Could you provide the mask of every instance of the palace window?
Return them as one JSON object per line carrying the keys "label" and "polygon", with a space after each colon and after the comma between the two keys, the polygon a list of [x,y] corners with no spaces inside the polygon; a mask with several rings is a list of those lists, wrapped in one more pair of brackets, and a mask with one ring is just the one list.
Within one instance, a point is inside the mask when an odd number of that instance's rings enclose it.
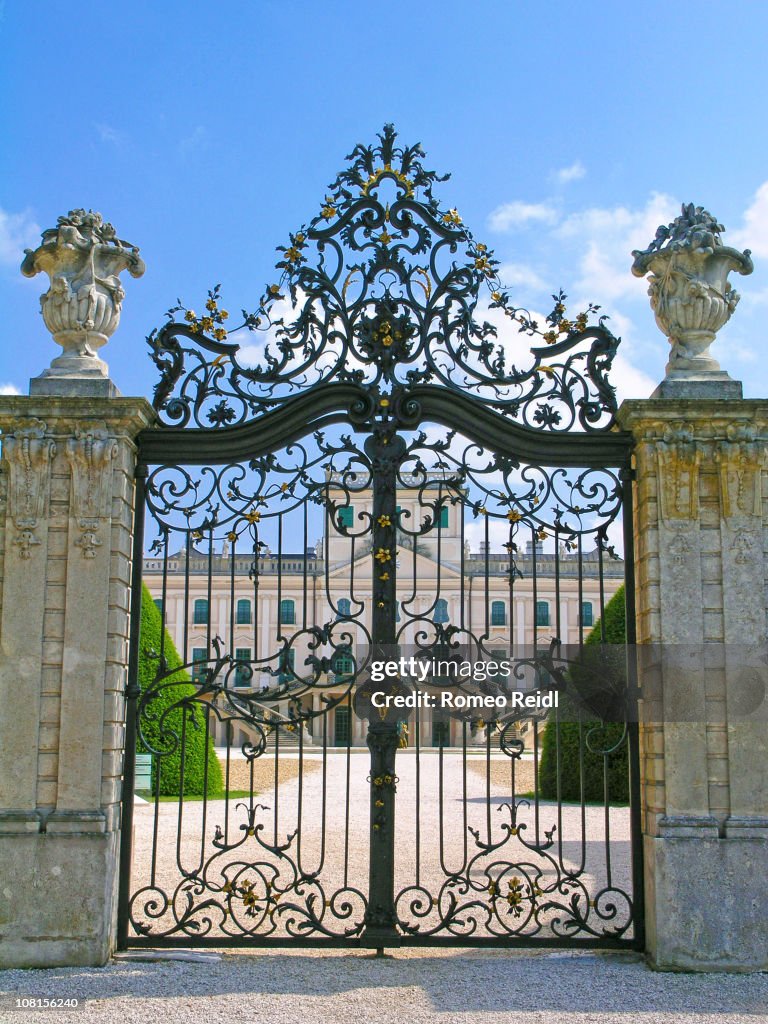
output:
{"label": "palace window", "polygon": [[351,507],[343,507],[338,510],[338,522],[340,526],[348,529],[353,526],[354,514],[354,509]]}
{"label": "palace window", "polygon": [[280,652],[279,659],[279,664],[278,683],[283,684],[291,681],[296,678],[294,671],[295,661],[295,649],[288,649]]}
{"label": "palace window", "polygon": [[433,620],[436,623],[448,623],[449,619],[448,610],[448,604],[445,599],[439,598],[436,603],[434,611]]}
{"label": "palace window", "polygon": [[593,616],[593,607],[592,602],[582,602],[581,609],[581,624],[585,627],[591,627],[594,625]]}
{"label": "palace window", "polygon": [[236,687],[252,686],[252,671],[250,666],[251,654],[251,647],[247,648],[235,648],[235,658],[237,663],[235,668],[234,685]]}
{"label": "palace window", "polygon": [[351,616],[351,601],[347,598],[341,598],[338,602],[338,606],[337,618],[347,618]]}
{"label": "palace window", "polygon": [[247,599],[241,599],[237,601],[236,612],[236,623],[240,625],[243,624],[251,624],[251,602]]}
{"label": "palace window", "polygon": [[280,604],[280,622],[284,624],[291,625],[295,624],[296,620],[295,613],[295,602],[291,599],[283,599]]}
{"label": "palace window", "polygon": [[536,601],[536,625],[545,627],[550,625],[549,601]]}
{"label": "palace window", "polygon": [[207,599],[198,599],[194,601],[193,618],[193,623],[203,625],[209,623],[209,603]]}
{"label": "palace window", "polygon": [[192,651],[192,681],[199,685],[203,683],[207,659],[207,651],[203,648],[194,648]]}
{"label": "palace window", "polygon": [[506,607],[504,601],[493,601],[491,607],[491,625],[496,626],[502,626],[506,625]]}
{"label": "palace window", "polygon": [[350,651],[346,648],[337,652],[331,659],[331,668],[336,680],[341,681],[350,677],[355,672],[355,663]]}

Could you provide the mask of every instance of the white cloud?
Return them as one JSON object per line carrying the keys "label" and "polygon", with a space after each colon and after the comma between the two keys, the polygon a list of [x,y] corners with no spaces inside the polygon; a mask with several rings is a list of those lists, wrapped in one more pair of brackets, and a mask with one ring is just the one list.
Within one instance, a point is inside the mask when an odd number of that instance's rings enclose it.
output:
{"label": "white cloud", "polygon": [[0,395],[17,395],[21,394],[20,389],[15,385],[11,383],[2,383],[0,386]]}
{"label": "white cloud", "polygon": [[505,287],[512,288],[523,288],[535,291],[546,291],[549,287],[545,281],[531,268],[523,264],[505,263],[500,266],[498,276]]}
{"label": "white cloud", "polygon": [[[530,353],[530,348],[542,346],[542,339],[538,336],[530,336],[518,332],[516,325],[498,309],[490,309],[483,304],[478,306],[476,318],[480,321],[487,320],[496,326],[498,333],[498,342],[504,345],[507,355],[507,366],[513,364],[520,370],[525,369],[532,364],[533,358]],[[633,364],[628,357],[625,351],[621,351],[614,358],[608,377],[610,382],[616,389],[619,402],[629,398],[647,398],[655,388],[657,382]],[[628,331],[631,321],[617,313],[607,325],[613,332],[620,336]],[[529,315],[543,327],[545,323],[545,314],[532,309]]]}
{"label": "white cloud", "polygon": [[553,173],[553,178],[558,184],[563,185],[582,178],[586,175],[586,167],[578,160],[567,167],[559,169]]}
{"label": "white cloud", "polygon": [[502,232],[507,231],[514,227],[520,226],[533,222],[552,224],[556,223],[558,216],[557,210],[551,205],[546,203],[529,203],[518,201],[514,201],[497,207],[491,214],[489,218],[489,228],[494,231]]}
{"label": "white cloud", "polygon": [[202,125],[197,125],[191,133],[180,140],[178,144],[178,148],[180,153],[185,156],[194,151],[197,151],[206,138],[206,128]]}
{"label": "white cloud", "polygon": [[570,215],[556,228],[556,235],[565,242],[575,245],[582,253],[579,263],[581,276],[574,286],[598,302],[623,297],[641,297],[647,289],[647,282],[631,275],[632,249],[645,249],[653,239],[659,225],[668,223],[676,215],[679,205],[675,199],[663,193],[652,193],[644,207],[637,209],[623,207],[603,208],[595,207]]}
{"label": "white cloud", "polygon": [[95,127],[99,137],[100,141],[114,145],[118,147],[122,146],[126,139],[125,134],[121,131],[106,123],[96,123]]}
{"label": "white cloud", "polygon": [[650,376],[632,364],[620,351],[615,357],[607,379],[616,388],[618,403],[631,398],[648,398],[658,384]]}
{"label": "white cloud", "polygon": [[761,360],[760,354],[754,349],[750,348],[748,344],[740,343],[730,340],[727,347],[728,359],[732,357],[740,363],[753,364],[758,364]]}
{"label": "white cloud", "polygon": [[[272,356],[276,355],[277,329],[275,321],[282,319],[289,324],[298,314],[301,305],[294,308],[287,293],[286,297],[278,300],[271,306],[270,315],[273,324],[268,329],[253,331],[243,330],[232,334],[228,337],[227,342],[238,342],[241,346],[238,353],[238,362],[244,365],[252,367],[260,364],[264,367],[265,348],[269,345]],[[299,296],[300,304],[304,294]]]}
{"label": "white cloud", "polygon": [[17,269],[23,258],[25,248],[35,248],[39,242],[41,230],[28,211],[24,211],[15,214],[7,212],[0,208],[0,265],[15,266]]}
{"label": "white cloud", "polygon": [[738,248],[749,248],[756,257],[763,258],[768,257],[768,180],[758,188],[752,202],[745,212],[743,228],[729,232],[726,240],[729,245]]}
{"label": "white cloud", "polygon": [[758,306],[762,306],[768,304],[768,288],[763,288],[756,291],[746,291],[742,293],[741,289],[737,289],[741,294],[742,308]]}

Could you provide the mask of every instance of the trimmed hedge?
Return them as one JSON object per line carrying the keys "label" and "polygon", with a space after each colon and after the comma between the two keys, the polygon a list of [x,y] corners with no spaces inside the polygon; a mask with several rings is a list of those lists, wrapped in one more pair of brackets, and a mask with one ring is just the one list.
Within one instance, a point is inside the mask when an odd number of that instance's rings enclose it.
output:
{"label": "trimmed hedge", "polygon": [[[183,719],[186,712],[183,791],[186,796],[203,795],[206,754],[204,710],[199,704],[173,709],[164,716],[166,709],[185,697],[193,695],[197,689],[191,682],[188,674],[183,670],[168,676],[162,681],[158,696],[143,708],[137,740],[137,753],[153,753],[152,792],[156,795],[157,785],[156,776],[158,759],[160,764],[159,796],[178,795],[180,788],[181,760],[181,743],[175,741],[175,735],[181,738]],[[148,650],[159,654],[162,624],[162,617],[145,585],[142,592],[139,672],[139,684],[143,693],[152,687],[159,662],[147,656]],[[222,771],[213,744],[213,738],[209,737],[207,748],[208,773],[207,778],[207,793],[209,797],[222,795],[223,791]],[[166,629],[164,640],[164,656],[170,671],[183,663]],[[170,752],[157,755],[147,744],[156,750]]]}
{"label": "trimmed hedge", "polygon": [[[583,796],[586,801],[602,802],[604,798],[604,766],[607,758],[608,776],[608,795],[610,802],[629,802],[628,745],[626,736],[615,751],[605,756],[587,749],[587,734],[594,750],[608,750],[623,739],[625,727],[622,722],[610,721],[600,724],[600,718],[588,711],[583,705],[598,704],[605,699],[605,694],[589,694],[584,679],[591,680],[587,671],[582,679],[571,679],[572,695],[561,693],[558,715],[559,725],[553,716],[548,719],[543,732],[539,776],[540,795],[545,799],[557,799],[557,746],[559,730],[560,798],[567,801],[580,801],[582,797],[580,754],[583,749]],[[624,588],[622,585],[604,608],[605,644],[623,645],[626,641]],[[585,640],[585,646],[602,648],[601,622],[599,619]],[[616,670],[616,661],[623,667],[623,651],[615,658],[602,647],[605,657],[598,651],[590,652]],[[573,698],[577,693],[580,698],[581,709]]]}

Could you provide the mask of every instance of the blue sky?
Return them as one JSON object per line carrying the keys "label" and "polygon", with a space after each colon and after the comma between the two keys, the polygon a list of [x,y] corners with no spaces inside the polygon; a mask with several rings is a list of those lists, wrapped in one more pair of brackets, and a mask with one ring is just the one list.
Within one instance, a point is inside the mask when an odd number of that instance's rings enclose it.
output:
{"label": "blue sky", "polygon": [[761,350],[768,293],[768,146],[765,133],[767,6],[760,2],[533,3],[444,0],[437,4],[262,1],[199,5],[173,0],[118,4],[48,1],[0,5],[0,124],[0,304],[5,332],[0,355],[0,389],[27,391],[28,383],[58,352],[37,311],[45,279],[24,280],[18,270],[24,249],[71,207],[96,208],[142,251],[148,272],[137,282],[127,276],[122,324],[103,354],[122,394],[150,395],[156,376],[143,339],[177,297],[199,308],[209,286],[220,281],[228,308],[255,307],[288,231],[314,216],[326,188],[357,141],[370,142],[386,121],[394,122],[404,143],[423,142],[429,167],[453,174],[438,193],[496,251],[516,302],[542,312],[551,308],[550,293],[562,286],[577,306],[586,299],[600,303],[625,343],[614,377],[622,395],[644,397],[663,375],[668,345],[654,323],[643,283],[630,276],[631,249],[648,245],[658,224],[674,216],[683,200],[705,205],[728,229],[724,241],[754,250],[755,274],[734,282],[744,298],[713,352],[752,398],[768,395],[768,363]]}

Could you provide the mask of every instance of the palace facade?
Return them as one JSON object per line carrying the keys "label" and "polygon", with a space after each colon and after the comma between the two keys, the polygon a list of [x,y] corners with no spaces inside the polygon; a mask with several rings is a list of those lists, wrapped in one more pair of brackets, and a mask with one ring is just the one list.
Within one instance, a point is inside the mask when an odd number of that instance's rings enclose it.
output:
{"label": "palace facade", "polygon": [[[315,712],[325,707],[320,698],[341,695],[356,652],[366,647],[371,623],[370,490],[346,494],[332,516],[326,514],[322,538],[312,547],[287,549],[298,530],[283,529],[276,550],[263,546],[257,558],[224,540],[214,552],[198,542],[161,558],[150,554],[144,559],[144,580],[184,661],[199,675],[213,656],[212,641],[215,636],[237,663],[228,685],[258,691],[280,679],[302,675],[314,624],[329,624],[337,651],[323,688],[311,696]],[[470,635],[482,641],[482,649],[490,659],[521,658],[557,636],[562,644],[576,644],[588,634],[606,604],[624,581],[624,562],[596,548],[583,550],[546,538],[532,528],[519,532],[513,554],[487,539],[473,546],[467,538],[468,507],[461,501],[441,506],[431,529],[419,532],[425,516],[425,488],[399,491],[397,577],[399,646],[407,654],[434,637],[434,624],[457,626],[459,641]],[[327,741],[332,745],[365,745],[365,726],[346,701],[328,712]],[[421,745],[461,743],[461,723],[432,710],[420,710]],[[248,741],[248,729],[237,721],[232,741]],[[276,656],[287,640],[291,648],[281,662]],[[224,728],[216,722],[216,742],[224,743]],[[317,743],[320,736],[307,732],[304,739]]]}

